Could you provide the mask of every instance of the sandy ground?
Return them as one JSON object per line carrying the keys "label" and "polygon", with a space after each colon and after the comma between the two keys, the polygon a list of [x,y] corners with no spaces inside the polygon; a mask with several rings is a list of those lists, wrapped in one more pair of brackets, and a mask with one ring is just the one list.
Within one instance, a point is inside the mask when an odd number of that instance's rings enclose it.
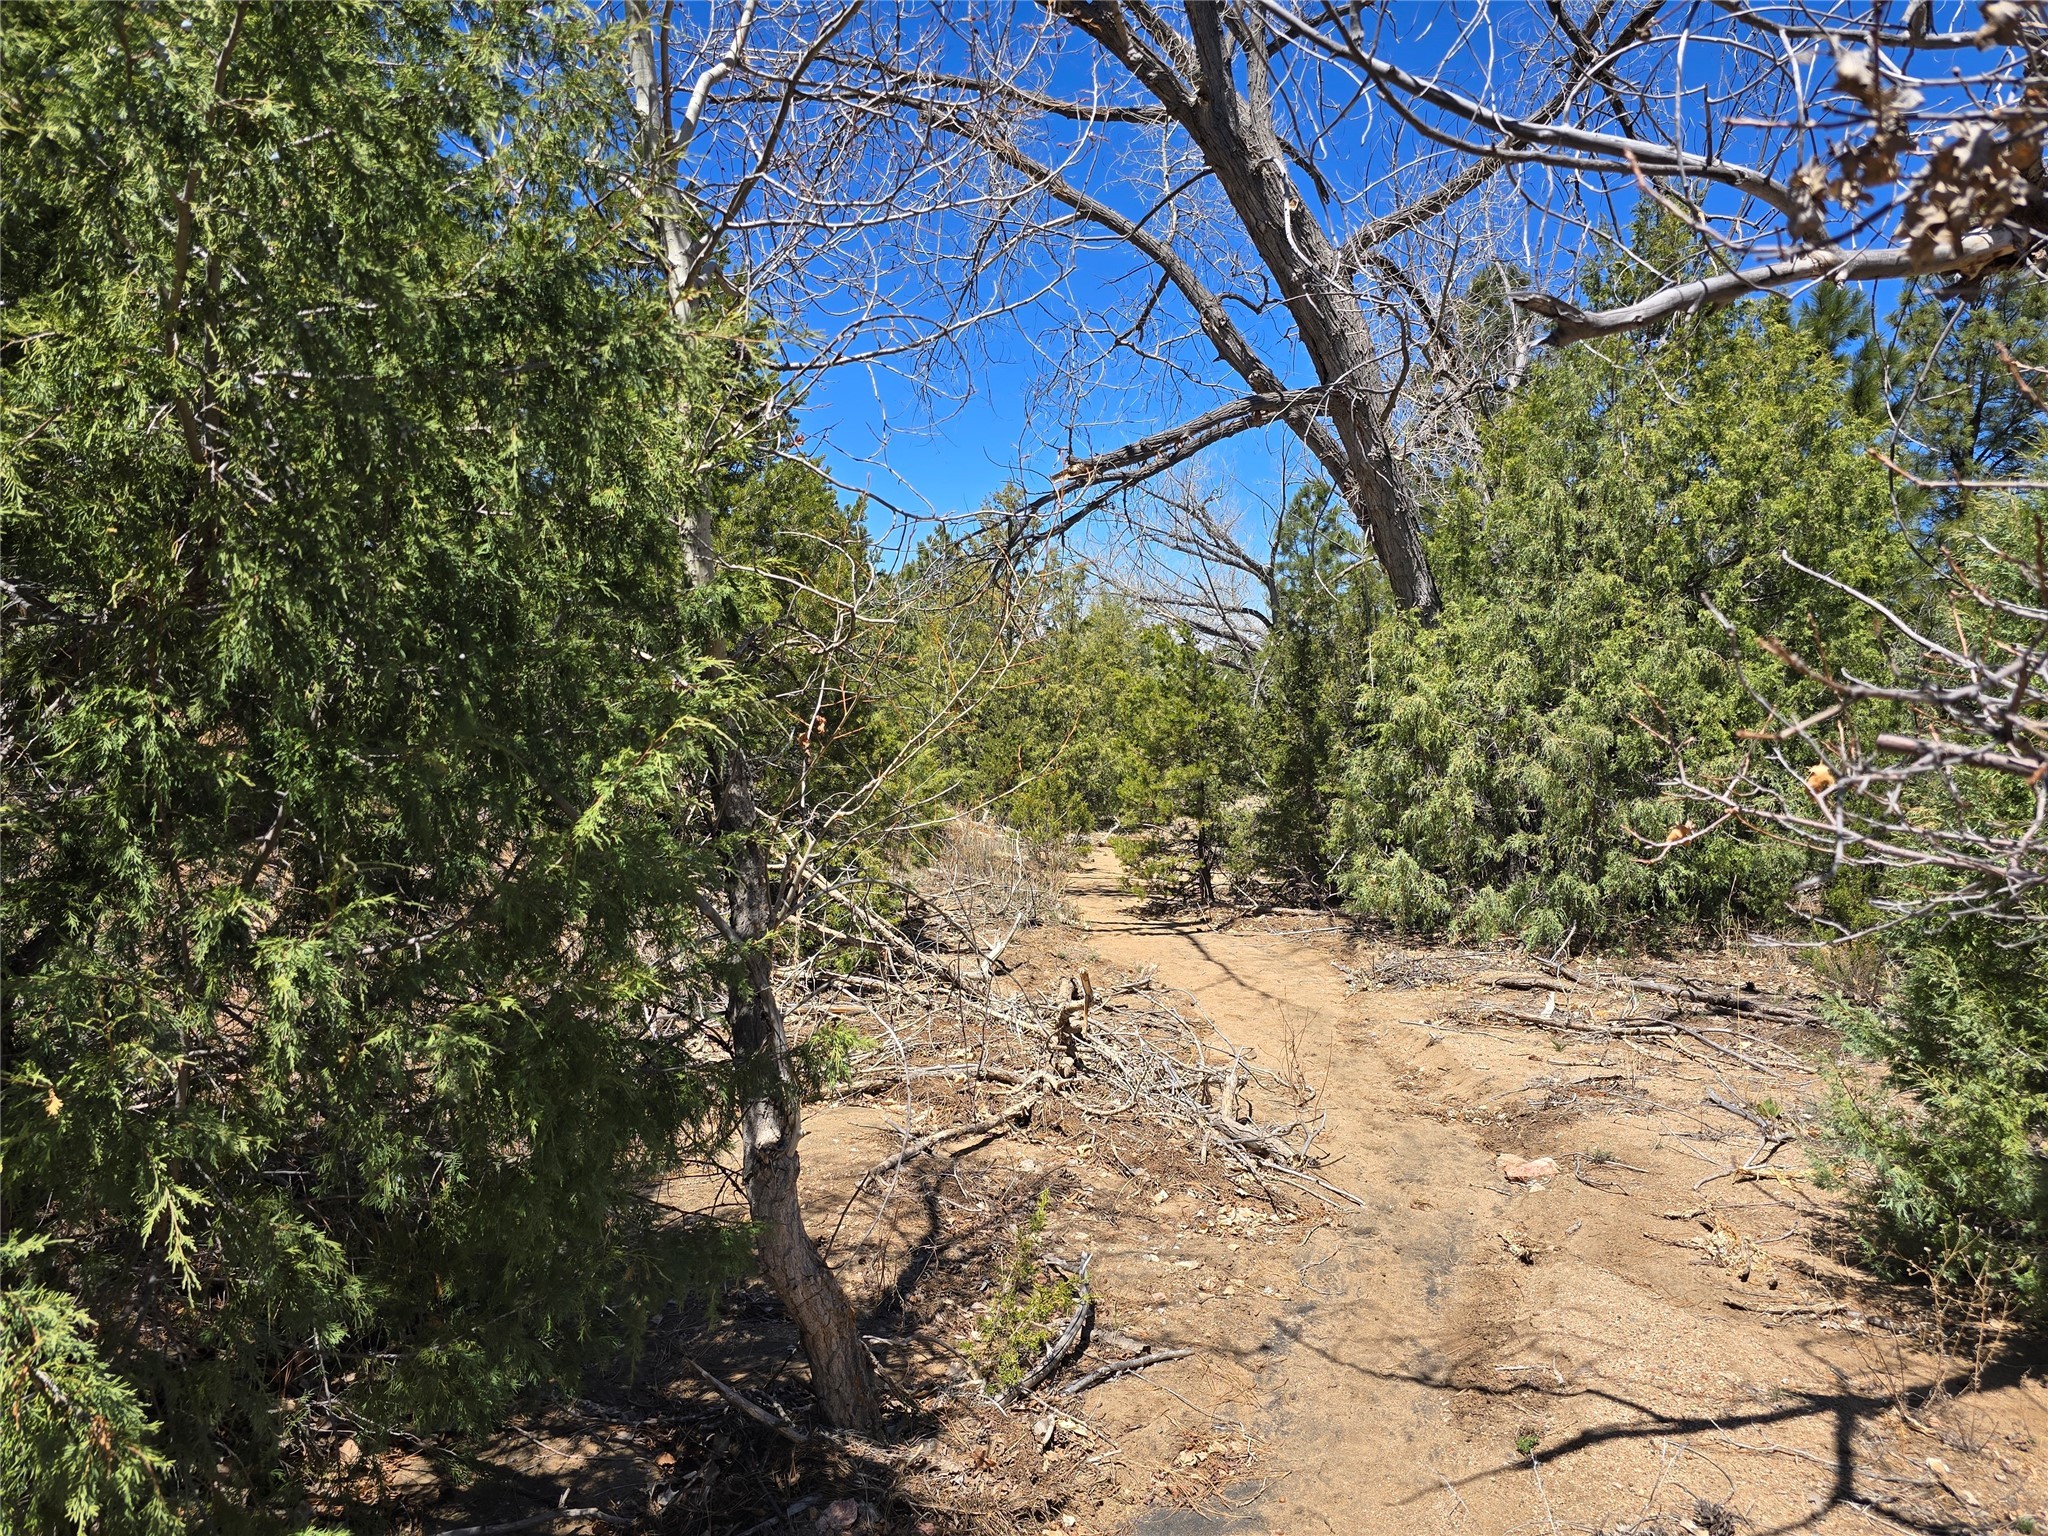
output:
{"label": "sandy ground", "polygon": [[[1197,1356],[1091,1393],[1090,1414],[1137,1459],[1177,1465],[1177,1443],[1246,1442],[1245,1474],[1193,1508],[1129,1508],[1127,1483],[1100,1506],[1105,1527],[1129,1520],[1138,1532],[1613,1531],[1651,1518],[1693,1519],[1702,1500],[1750,1531],[1979,1527],[2040,1511],[2047,1494],[2036,1449],[2048,1434],[2048,1391],[2014,1360],[1988,1362],[1975,1392],[1972,1358],[1930,1354],[1853,1317],[1737,1310],[1847,1302],[1879,1318],[1922,1299],[1883,1295],[1819,1251],[1834,1234],[1833,1206],[1795,1180],[1697,1183],[1755,1146],[1752,1128],[1701,1100],[1709,1087],[1744,1104],[1769,1094],[1795,1114],[1818,1099],[1816,1080],[1654,1060],[1651,1053],[1521,1028],[1449,1025],[1473,985],[1354,987],[1372,961],[1329,936],[1143,915],[1100,849],[1071,883],[1072,929],[1037,936],[1040,958],[1109,977],[1145,969],[1193,993],[1224,1033],[1271,1064],[1297,1057],[1328,1115],[1325,1176],[1365,1199],[1357,1212],[1307,1210],[1285,1222],[1214,1175],[1135,1190],[1099,1154],[1059,1236],[1071,1251],[1090,1251],[1107,1321],[1151,1345],[1194,1345]],[[1555,1157],[1566,1172],[1539,1188],[1508,1184],[1497,1170],[1500,1153]],[[1048,1149],[1012,1140],[986,1155],[1045,1167]],[[1804,1169],[1797,1143],[1773,1161]]]}
{"label": "sandy ground", "polygon": [[[1103,986],[1144,971],[1187,991],[1231,1040],[1315,1086],[1324,1176],[1363,1203],[1274,1200],[1189,1148],[1177,1128],[1060,1115],[917,1164],[849,1207],[857,1175],[901,1144],[905,1104],[867,1099],[816,1108],[805,1137],[806,1205],[867,1317],[878,1361],[919,1413],[905,1451],[885,1467],[806,1463],[655,1358],[615,1405],[523,1426],[474,1464],[517,1476],[526,1493],[625,1510],[644,1529],[972,1531],[1211,1532],[1710,1532],[2013,1530],[2048,1514],[2048,1388],[2011,1334],[1938,1334],[1925,1291],[1881,1286],[1847,1264],[1834,1197],[1812,1189],[1802,1139],[1769,1160],[1782,1175],[1738,1182],[1728,1172],[1761,1146],[1755,1127],[1706,1099],[1774,1103],[1793,1128],[1820,1102],[1818,1077],[1484,1016],[1487,1006],[1540,1011],[1544,996],[1490,988],[1516,957],[1359,944],[1314,916],[1225,922],[1147,915],[1097,848],[1070,881],[1070,922],[1019,937],[1012,985],[1038,993],[1085,965]],[[1039,1191],[1051,1191],[1051,1250],[1092,1267],[1099,1339],[1075,1370],[1117,1357],[1102,1339],[1195,1352],[1088,1392],[999,1411],[972,1393],[963,1360],[976,1300]],[[770,1403],[801,1400],[801,1363],[771,1301],[740,1296],[716,1328],[678,1325],[668,1343]],[[1802,984],[1789,965],[1717,958],[1714,979],[1771,994]],[[914,1132],[969,1116],[966,1098],[910,1103]],[[1501,1156],[1556,1159],[1556,1177],[1522,1184],[1502,1176]],[[715,1513],[711,1485],[752,1489],[754,1518]],[[1778,1043],[1818,1064],[1833,1048],[1814,1030]]]}

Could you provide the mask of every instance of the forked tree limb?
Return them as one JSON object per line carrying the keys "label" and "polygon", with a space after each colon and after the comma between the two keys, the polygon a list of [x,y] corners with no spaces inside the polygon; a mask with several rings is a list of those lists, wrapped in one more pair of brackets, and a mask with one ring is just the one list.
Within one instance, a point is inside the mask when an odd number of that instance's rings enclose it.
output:
{"label": "forked tree limb", "polygon": [[1089,1372],[1062,1388],[1059,1395],[1069,1397],[1076,1396],[1116,1376],[1173,1360],[1191,1356],[1196,1352],[1189,1348],[1176,1348],[1149,1352],[1132,1358],[1108,1363]]}

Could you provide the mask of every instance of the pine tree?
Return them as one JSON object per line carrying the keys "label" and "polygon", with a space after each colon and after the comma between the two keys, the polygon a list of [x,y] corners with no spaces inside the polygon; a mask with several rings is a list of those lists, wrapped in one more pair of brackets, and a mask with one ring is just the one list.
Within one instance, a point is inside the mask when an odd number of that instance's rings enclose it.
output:
{"label": "pine tree", "polygon": [[[1914,293],[1900,306],[1892,349],[1892,409],[1904,441],[1889,445],[1907,469],[1933,481],[1982,481],[2012,477],[2038,455],[2043,444],[2040,374],[2027,372],[2048,366],[2048,288],[2022,273],[1991,276],[1969,295]],[[1968,488],[1942,485],[1922,495],[1909,489],[1908,501],[1922,504],[1927,533],[1938,534],[1982,497]]]}

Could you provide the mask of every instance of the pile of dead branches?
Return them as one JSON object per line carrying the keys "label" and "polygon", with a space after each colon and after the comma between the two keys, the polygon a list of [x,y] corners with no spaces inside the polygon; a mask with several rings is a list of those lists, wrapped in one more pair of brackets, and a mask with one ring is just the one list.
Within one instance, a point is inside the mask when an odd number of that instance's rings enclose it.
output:
{"label": "pile of dead branches", "polygon": [[1509,991],[1546,994],[1542,1008],[1487,1005],[1476,1016],[1533,1025],[1544,1029],[1612,1039],[1656,1039],[1680,1054],[1724,1058],[1763,1073],[1802,1070],[1802,1062],[1769,1036],[1770,1027],[1811,1027],[1818,1022],[1811,1010],[1796,1000],[1748,990],[1732,990],[1683,979],[1590,976],[1569,966],[1540,962],[1547,974],[1535,977],[1505,976],[1488,984]]}
{"label": "pile of dead branches", "polygon": [[[808,1000],[805,1006],[841,1012],[851,1005],[885,1028],[887,1043],[858,1063],[847,1094],[902,1094],[906,1111],[902,1146],[868,1175],[879,1178],[940,1147],[1002,1133],[1029,1122],[1043,1101],[1055,1095],[1088,1122],[1106,1124],[1132,1117],[1183,1130],[1203,1158],[1220,1157],[1242,1176],[1310,1192],[1325,1200],[1358,1203],[1355,1197],[1318,1176],[1317,1142],[1326,1116],[1312,1105],[1316,1090],[1263,1064],[1221,1032],[1189,995],[1145,975],[1117,979],[1099,990],[1085,969],[1063,980],[1048,996],[956,979],[951,988],[921,968],[904,973],[886,995]],[[1009,1088],[1007,1100],[989,1113],[921,1135],[912,1135],[921,1085],[936,1079],[970,1080]]]}
{"label": "pile of dead branches", "polygon": [[[1355,1197],[1319,1176],[1317,1142],[1325,1122],[1310,1084],[1269,1067],[1225,1036],[1190,994],[1145,974],[1097,980],[1081,969],[1043,991],[1015,984],[1004,974],[1003,955],[1019,924],[962,900],[926,895],[947,913],[941,928],[955,936],[945,948],[917,942],[851,897],[841,901],[853,927],[868,936],[881,958],[878,975],[784,974],[792,1023],[829,1016],[853,1023],[879,1042],[855,1064],[846,1094],[900,1095],[904,1108],[901,1146],[868,1175],[877,1179],[936,1149],[1025,1125],[1050,1096],[1093,1124],[1135,1119],[1183,1132],[1205,1161],[1215,1155],[1244,1177],[1309,1193],[1329,1202],[1359,1203]],[[1003,1102],[962,1122],[916,1134],[923,1089],[940,1080],[969,1081],[1008,1089]]]}

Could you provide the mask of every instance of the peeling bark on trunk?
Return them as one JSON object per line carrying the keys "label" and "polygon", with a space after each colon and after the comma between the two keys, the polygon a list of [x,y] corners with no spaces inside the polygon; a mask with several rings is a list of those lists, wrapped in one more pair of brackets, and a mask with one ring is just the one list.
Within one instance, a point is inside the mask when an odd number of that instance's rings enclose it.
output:
{"label": "peeling bark on trunk", "polygon": [[[805,1227],[799,1194],[801,1093],[790,1066],[786,1027],[773,991],[771,939],[775,923],[775,908],[751,766],[741,748],[733,747],[714,770],[714,811],[717,834],[730,846],[724,919],[733,953],[728,982],[727,1015],[739,1084],[742,1178],[758,1234],[757,1255],[768,1281],[799,1329],[820,1410],[833,1425],[873,1438],[884,1429],[879,1388],[853,1307]],[[688,271],[694,256],[675,202],[681,195],[672,184],[679,150],[668,123],[671,106],[659,90],[652,19],[646,0],[628,0],[628,69],[646,169],[654,192],[647,204],[666,272],[669,301],[679,325],[691,319]],[[677,523],[691,580],[701,586],[718,575],[709,502]]]}
{"label": "peeling bark on trunk", "polygon": [[[1440,603],[1424,550],[1417,509],[1384,427],[1378,394],[1387,387],[1376,346],[1339,252],[1297,191],[1273,117],[1272,82],[1256,32],[1241,49],[1233,32],[1249,28],[1246,17],[1227,14],[1223,5],[1196,0],[1187,7],[1199,69],[1200,95],[1191,105],[1186,123],[1269,270],[1273,273],[1327,398],[1327,412],[1345,451],[1342,465],[1331,465],[1347,503],[1370,534],[1397,599],[1427,617]],[[1233,53],[1243,58],[1247,90],[1238,91],[1233,74]]]}
{"label": "peeling bark on trunk", "polygon": [[[1397,600],[1429,619],[1441,602],[1427,560],[1416,501],[1386,431],[1383,403],[1390,388],[1343,255],[1298,193],[1274,119],[1273,88],[1257,13],[1217,0],[1191,0],[1186,9],[1192,44],[1160,27],[1133,26],[1132,13],[1110,0],[1066,0],[1054,8],[1128,68],[1195,143],[1279,289],[1317,376],[1325,415],[1335,434],[1307,429],[1314,418],[1288,417],[1370,536]],[[1263,362],[1225,356],[1256,389],[1284,389]],[[1239,90],[1233,60],[1243,60],[1245,87]]]}
{"label": "peeling bark on trunk", "polygon": [[728,994],[728,1019],[741,1085],[742,1178],[759,1235],[757,1253],[768,1280],[798,1326],[820,1408],[835,1426],[879,1438],[883,1427],[878,1385],[851,1304],[805,1228],[798,1188],[802,1095],[790,1069],[786,1029],[772,987],[772,957],[767,944],[773,921],[772,895],[764,850],[754,834],[759,822],[745,757],[734,750],[720,768],[717,802],[719,828],[738,842],[728,870],[728,914],[737,956]]}

